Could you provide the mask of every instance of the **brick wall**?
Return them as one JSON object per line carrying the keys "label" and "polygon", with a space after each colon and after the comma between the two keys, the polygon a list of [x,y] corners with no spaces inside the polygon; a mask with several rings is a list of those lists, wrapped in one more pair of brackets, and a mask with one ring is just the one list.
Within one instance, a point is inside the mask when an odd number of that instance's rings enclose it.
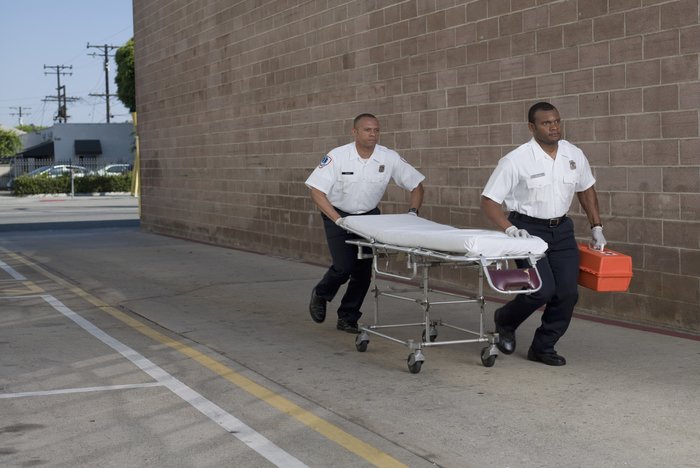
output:
{"label": "brick wall", "polygon": [[[351,118],[362,111],[378,114],[383,128],[382,144],[395,148],[427,176],[424,216],[438,222],[467,227],[487,226],[478,208],[480,190],[500,157],[530,137],[525,123],[527,107],[537,100],[551,100],[562,112],[565,138],[584,149],[596,175],[606,236],[612,248],[633,255],[635,270],[629,293],[596,294],[582,290],[581,310],[612,317],[700,332],[700,145],[698,109],[700,105],[698,0],[444,0],[372,1],[327,0],[290,2],[281,0],[228,2],[157,0],[134,0],[138,114],[143,170],[142,224],[152,231],[195,240],[324,263],[329,259],[319,218],[302,182],[328,149],[350,141]],[[381,208],[386,213],[406,210],[406,193],[395,187],[389,189]],[[589,234],[579,206],[571,209],[582,240]],[[447,283],[461,279],[448,271],[440,278]]]}

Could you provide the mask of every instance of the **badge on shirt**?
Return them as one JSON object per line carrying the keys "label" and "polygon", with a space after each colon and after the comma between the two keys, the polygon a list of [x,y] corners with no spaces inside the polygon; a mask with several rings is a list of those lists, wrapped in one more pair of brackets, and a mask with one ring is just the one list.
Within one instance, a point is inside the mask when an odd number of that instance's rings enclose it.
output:
{"label": "badge on shirt", "polygon": [[532,179],[538,178],[540,177],[544,177],[545,175],[545,173],[537,173],[539,174],[535,174],[530,177]]}
{"label": "badge on shirt", "polygon": [[325,155],[320,162],[318,167],[321,168],[322,168],[326,166],[332,162],[332,158],[329,155]]}
{"label": "badge on shirt", "polygon": [[380,165],[378,171],[379,173],[383,173],[385,170],[385,165]]}
{"label": "badge on shirt", "polygon": [[570,161],[570,169],[572,170],[576,170],[576,165],[575,161]]}

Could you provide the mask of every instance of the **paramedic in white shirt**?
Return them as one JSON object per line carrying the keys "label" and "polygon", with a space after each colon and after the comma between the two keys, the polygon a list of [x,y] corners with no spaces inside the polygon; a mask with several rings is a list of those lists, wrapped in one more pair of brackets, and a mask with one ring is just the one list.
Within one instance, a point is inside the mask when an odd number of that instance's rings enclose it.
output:
{"label": "paramedic in white shirt", "polygon": [[[595,181],[588,160],[580,149],[561,138],[559,112],[552,104],[540,102],[531,107],[528,113],[528,126],[533,138],[501,159],[484,188],[481,199],[482,212],[510,237],[540,237],[549,244],[545,257],[538,261],[536,266],[543,280],[540,291],[529,295],[521,294],[495,312],[494,321],[500,337],[499,348],[504,354],[511,354],[516,348],[515,332],[519,325],[541,306],[545,306],[540,326],[536,331],[527,355],[527,359],[558,367],[566,364],[566,359],[555,351],[554,346],[568,328],[578,296],[579,254],[572,219],[566,216],[575,193],[586,214],[591,227],[592,247],[602,250],[606,242],[600,218],[597,195],[594,186]],[[504,213],[502,206],[503,202],[509,214]]]}
{"label": "paramedic in white shirt", "polygon": [[312,199],[321,211],[328,244],[333,263],[312,291],[309,309],[312,319],[319,324],[325,320],[327,303],[333,300],[340,287],[349,280],[348,286],[338,309],[337,329],[351,333],[357,333],[361,307],[371,282],[371,259],[357,260],[357,246],[347,244],[346,240],[359,238],[342,228],[345,216],[380,214],[378,205],[391,178],[399,186],[410,192],[410,213],[417,215],[422,203],[424,191],[422,183],[425,177],[394,151],[378,144],[380,128],[377,118],[370,114],[361,114],[354,119],[352,132],[355,142],[333,149],[325,156],[305,182],[310,189]]}

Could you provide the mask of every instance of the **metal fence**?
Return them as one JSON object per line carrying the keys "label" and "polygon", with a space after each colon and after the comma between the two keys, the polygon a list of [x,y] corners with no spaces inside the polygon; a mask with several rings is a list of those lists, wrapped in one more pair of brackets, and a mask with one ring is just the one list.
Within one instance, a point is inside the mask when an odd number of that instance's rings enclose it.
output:
{"label": "metal fence", "polygon": [[96,173],[109,165],[116,164],[132,164],[132,161],[106,161],[102,159],[86,158],[81,159],[79,162],[70,160],[62,161],[49,158],[15,158],[9,165],[9,171],[6,167],[4,174],[0,175],[0,190],[7,190],[12,179],[40,168],[48,166],[50,167],[64,165],[79,166],[84,168],[86,173]]}

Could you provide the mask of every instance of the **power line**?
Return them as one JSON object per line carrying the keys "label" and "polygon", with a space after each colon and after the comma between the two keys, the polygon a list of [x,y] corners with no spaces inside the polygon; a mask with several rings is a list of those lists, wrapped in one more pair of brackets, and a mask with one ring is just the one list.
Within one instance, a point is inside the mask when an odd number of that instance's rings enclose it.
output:
{"label": "power line", "polygon": [[119,46],[105,44],[101,45],[91,45],[88,43],[86,48],[95,48],[103,50],[102,54],[87,54],[94,57],[100,55],[102,55],[104,59],[105,85],[105,94],[97,94],[91,93],[90,96],[104,97],[106,105],[106,122],[110,123],[111,114],[110,113],[110,97],[118,95],[109,93],[109,58],[114,56],[109,54],[109,51],[113,49],[117,49]]}
{"label": "power line", "polygon": [[67,104],[69,102],[74,102],[80,100],[75,97],[66,97],[66,89],[65,85],[61,85],[60,77],[63,75],[72,75],[72,72],[69,73],[62,70],[67,69],[72,69],[72,66],[59,65],[51,66],[44,65],[44,69],[53,69],[53,72],[45,72],[45,75],[51,74],[55,74],[57,78],[57,96],[48,96],[42,101],[58,101],[58,109],[57,114],[54,120],[58,120],[59,123],[64,123],[68,121]]}
{"label": "power line", "polygon": [[15,113],[10,113],[11,117],[17,115],[18,117],[18,125],[23,125],[23,120],[22,120],[25,115],[28,115],[32,113],[26,112],[27,110],[31,110],[31,108],[27,107],[17,106],[19,107],[10,107],[10,109],[15,109],[19,111]]}
{"label": "power line", "polygon": [[42,116],[40,121],[40,125],[43,126],[44,124],[44,119],[46,107],[46,101],[44,101],[42,105]]}

